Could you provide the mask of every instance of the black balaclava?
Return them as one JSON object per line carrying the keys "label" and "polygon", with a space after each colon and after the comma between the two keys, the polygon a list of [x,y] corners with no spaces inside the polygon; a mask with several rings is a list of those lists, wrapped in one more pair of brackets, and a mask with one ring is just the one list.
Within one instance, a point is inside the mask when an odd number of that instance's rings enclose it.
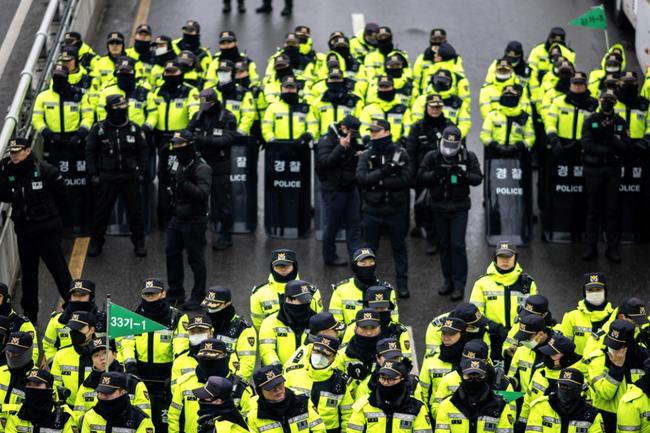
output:
{"label": "black balaclava", "polygon": [[106,119],[111,125],[119,127],[128,124],[128,107],[118,107],[120,108],[111,107],[107,105],[106,108]]}
{"label": "black balaclava", "polygon": [[110,420],[115,424],[126,418],[127,410],[130,405],[130,399],[128,394],[126,393],[117,398],[112,400],[100,400],[99,398],[93,409],[106,420]]}
{"label": "black balaclava", "polygon": [[193,144],[189,143],[185,146],[179,147],[175,147],[173,150],[179,162],[184,166],[186,166],[192,162],[196,156],[196,151]]}
{"label": "black balaclava", "polygon": [[283,101],[289,105],[296,105],[299,101],[299,96],[297,92],[281,92],[280,97]]}
{"label": "black balaclava", "polygon": [[297,276],[298,272],[298,263],[294,261],[293,266],[293,270],[286,276],[282,276],[276,272],[273,268],[272,263],[270,266],[270,271],[274,280],[279,283],[285,283],[292,280],[295,280]]}
{"label": "black balaclava", "polygon": [[219,359],[207,359],[199,357],[196,373],[200,381],[205,382],[211,376],[217,376],[226,378],[230,375],[229,364],[230,356],[226,356]]}
{"label": "black balaclava", "polygon": [[369,286],[373,285],[377,282],[376,271],[376,264],[371,266],[363,267],[358,266],[355,261],[352,265],[352,269],[356,279],[367,287],[362,287],[363,290]]}
{"label": "black balaclava", "polygon": [[127,73],[120,73],[116,75],[118,87],[128,93],[132,92],[136,86],[136,82],[135,75]]}
{"label": "black balaclava", "polygon": [[376,388],[376,398],[380,408],[386,410],[391,411],[400,405],[406,392],[407,379],[405,378],[399,382],[391,386],[386,386],[377,381]]}
{"label": "black balaclava", "polygon": [[18,413],[19,418],[30,421],[35,425],[42,427],[49,426],[54,419],[55,415],[53,410],[54,406],[54,400],[53,389],[49,388],[42,389],[36,388],[26,387],[24,391],[25,398]]}

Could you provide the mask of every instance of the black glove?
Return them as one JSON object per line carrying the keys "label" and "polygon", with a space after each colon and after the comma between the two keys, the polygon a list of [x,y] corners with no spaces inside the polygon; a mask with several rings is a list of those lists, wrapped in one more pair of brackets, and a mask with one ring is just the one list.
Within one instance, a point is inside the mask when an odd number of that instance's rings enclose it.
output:
{"label": "black glove", "polygon": [[80,146],[82,140],[77,134],[73,135],[68,139],[68,146],[71,148],[76,148]]}
{"label": "black glove", "polygon": [[391,161],[388,161],[383,165],[381,169],[381,173],[383,177],[387,177],[395,173],[399,170],[399,168],[398,164],[394,161],[390,160]]}
{"label": "black glove", "polygon": [[433,176],[434,182],[438,183],[442,183],[446,180],[447,174],[446,170],[442,169],[436,169],[438,170],[434,170],[434,174]]}
{"label": "black glove", "polygon": [[311,133],[307,132],[305,132],[300,136],[300,140],[303,144],[307,144],[312,141],[313,137]]}
{"label": "black glove", "polygon": [[523,152],[527,149],[526,144],[522,141],[517,141],[514,145],[518,151]]}
{"label": "black glove", "polygon": [[53,133],[49,128],[45,127],[41,132],[41,135],[45,141],[49,141],[52,139],[53,135]]}
{"label": "black glove", "polygon": [[509,331],[507,327],[503,326],[504,325],[497,324],[494,329],[494,335],[498,336],[501,340],[505,341],[506,337],[507,339],[508,333]]}
{"label": "black glove", "polygon": [[555,133],[551,133],[547,135],[548,143],[553,147],[560,144],[560,140],[559,136]]}
{"label": "black glove", "polygon": [[514,145],[503,145],[499,147],[499,153],[504,156],[511,156],[517,152],[518,150],[516,146]]}
{"label": "black glove", "polygon": [[348,366],[347,371],[348,375],[353,379],[362,380],[369,374],[369,370],[364,364],[360,363],[352,363]]}
{"label": "black glove", "polygon": [[463,179],[467,177],[467,172],[461,167],[457,165],[456,165],[451,168],[450,169],[450,174],[456,175],[455,176],[460,179]]}
{"label": "black glove", "polygon": [[88,135],[88,131],[86,128],[82,127],[76,131],[75,136],[77,136],[81,139],[79,140],[84,140],[87,136]]}
{"label": "black glove", "polygon": [[369,144],[371,140],[370,136],[366,135],[365,134],[362,138],[361,143],[362,141],[362,147],[367,148],[369,147]]}
{"label": "black glove", "polygon": [[488,148],[492,151],[496,153],[500,152],[499,151],[499,144],[495,141],[490,141],[488,144]]}
{"label": "black glove", "polygon": [[59,148],[63,146],[65,144],[65,140],[63,139],[62,135],[58,134],[53,134],[52,139],[51,137],[51,142],[54,146]]}
{"label": "black glove", "polygon": [[137,363],[132,361],[124,363],[124,367],[125,373],[137,375]]}
{"label": "black glove", "polygon": [[90,181],[92,186],[96,186],[95,187],[99,186],[100,182],[100,177],[97,175],[91,175]]}

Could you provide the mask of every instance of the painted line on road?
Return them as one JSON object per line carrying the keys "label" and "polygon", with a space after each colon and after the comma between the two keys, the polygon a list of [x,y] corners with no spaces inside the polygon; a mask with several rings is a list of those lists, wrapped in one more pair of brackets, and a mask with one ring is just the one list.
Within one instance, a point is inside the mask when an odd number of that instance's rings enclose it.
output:
{"label": "painted line on road", "polygon": [[406,326],[411,344],[412,358],[413,369],[412,370],[412,374],[419,375],[419,367],[417,355],[415,346],[415,342],[413,334],[413,330],[411,326]]}
{"label": "painted line on road", "polygon": [[23,24],[31,6],[33,0],[21,0],[19,5],[10,24],[4,40],[0,48],[0,79],[4,72],[5,68],[13,50]]}
{"label": "painted line on road", "polygon": [[77,237],[74,242],[72,251],[69,262],[69,270],[71,275],[73,279],[81,278],[82,273],[86,258],[86,254],[88,249],[90,238],[88,237]]}
{"label": "painted line on road", "polygon": [[140,24],[147,23],[150,11],[151,0],[141,0],[139,4],[136,16],[133,23],[129,45],[133,45],[135,33],[137,28]]}
{"label": "painted line on road", "polygon": [[364,14],[360,13],[353,13],[352,16],[352,21],[353,35],[355,35],[359,32],[363,30],[365,26],[365,18]]}

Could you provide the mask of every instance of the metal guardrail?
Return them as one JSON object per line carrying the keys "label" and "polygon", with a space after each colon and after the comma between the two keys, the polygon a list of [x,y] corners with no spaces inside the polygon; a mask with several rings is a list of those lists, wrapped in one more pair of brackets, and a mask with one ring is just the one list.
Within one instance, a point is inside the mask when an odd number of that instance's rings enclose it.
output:
{"label": "metal guardrail", "polygon": [[[32,136],[31,118],[35,97],[48,85],[51,70],[54,64],[53,60],[58,57],[65,31],[76,30],[86,37],[88,32],[93,29],[91,25],[96,23],[99,12],[103,7],[105,0],[50,0],[21,74],[17,88],[0,132],[0,156],[4,155],[9,141],[12,137],[18,135],[26,137]],[[19,264],[16,239],[10,217],[11,210],[8,204],[0,204],[0,280],[10,286],[14,285],[19,273]],[[38,149],[40,141],[32,137],[34,147]]]}

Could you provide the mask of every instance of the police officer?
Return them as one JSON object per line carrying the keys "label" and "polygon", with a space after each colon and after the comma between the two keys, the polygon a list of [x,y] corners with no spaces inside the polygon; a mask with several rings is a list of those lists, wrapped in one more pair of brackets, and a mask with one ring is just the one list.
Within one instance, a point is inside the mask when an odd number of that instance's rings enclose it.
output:
{"label": "police officer", "polygon": [[444,129],[437,149],[428,152],[421,163],[418,173],[418,184],[429,188],[431,207],[437,232],[437,240],[444,280],[444,285],[438,292],[440,296],[451,294],[451,300],[456,301],[463,299],[467,275],[467,262],[465,240],[468,212],[471,204],[469,187],[481,184],[482,176],[478,160],[475,154],[462,145],[461,134],[456,126],[449,126]]}
{"label": "police officer", "polygon": [[[93,339],[88,349],[92,360],[92,368],[89,374],[78,388],[75,403],[73,408],[75,419],[80,419],[83,414],[97,404],[97,393],[96,389],[100,383],[101,377],[104,372],[110,371],[123,372],[123,368],[117,359],[117,350],[115,340],[111,339],[107,346],[107,337]],[[140,409],[151,418],[151,408],[148,391],[146,385],[136,376],[131,374],[127,374],[127,392],[132,404]]]}
{"label": "police officer", "polygon": [[356,184],[356,170],[358,158],[362,152],[359,140],[360,121],[352,115],[347,115],[339,122],[330,124],[327,134],[323,135],[317,145],[316,162],[316,172],[320,181],[324,215],[323,228],[322,255],[326,266],[345,266],[349,262],[337,255],[335,243],[336,235],[340,229],[345,229],[348,255],[352,260],[354,251],[361,245],[361,222],[359,193]]}
{"label": "police officer", "polygon": [[[439,94],[431,94],[426,96],[426,107],[424,111],[424,117],[413,124],[406,141],[406,147],[409,157],[411,177],[415,181],[420,165],[423,161],[426,154],[430,151],[438,148],[438,144],[444,130],[448,126],[454,126],[453,122],[445,116],[443,109],[444,103]],[[427,242],[426,253],[433,256],[437,251],[435,236],[435,227],[432,216],[426,202],[424,192],[427,188],[416,184],[415,192],[416,196],[416,201],[414,205],[415,223],[416,227],[412,230],[412,234],[421,235],[421,231],[424,230]]]}
{"label": "police officer", "polygon": [[282,79],[282,85],[281,89],[280,100],[269,105],[264,114],[261,126],[263,138],[267,143],[276,140],[282,140],[299,141],[306,144],[318,135],[316,119],[310,106],[302,99],[298,93],[298,84],[296,78],[292,76],[287,76]]}
{"label": "police officer", "polygon": [[504,363],[504,369],[508,369],[513,355],[520,343],[515,337],[519,329],[519,323],[524,315],[537,315],[544,318],[547,327],[559,330],[560,326],[551,313],[549,309],[549,300],[545,297],[541,295],[532,295],[527,298],[523,307],[519,311],[513,322],[513,325],[509,331],[504,343],[502,352]]}
{"label": "police officer", "polygon": [[650,405],[650,359],[646,359],[643,365],[644,375],[633,384],[629,385],[618,406],[617,415],[617,431],[639,431],[644,432],[648,429],[650,420],[644,415]]}
{"label": "police officer", "polygon": [[[181,352],[177,352],[172,364],[171,377],[171,389],[172,395],[175,390],[175,385],[180,377],[195,370],[198,362],[196,358],[201,343],[212,337],[212,330],[209,317],[204,313],[197,312],[196,314],[182,316],[179,325],[183,327],[187,333],[186,344],[181,341],[182,337],[177,334],[176,339],[179,343],[178,348]],[[230,370],[235,370],[232,365]]]}
{"label": "police officer", "polygon": [[[256,13],[270,13],[272,10],[272,0],[263,0],[263,4],[259,7],[255,9]],[[284,0],[284,7],[281,12],[281,16],[289,16],[292,14],[293,0]]]}
{"label": "police officer", "polygon": [[220,61],[217,71],[218,79],[213,88],[216,92],[227,110],[235,117],[237,132],[242,135],[250,135],[253,125],[257,119],[256,103],[254,92],[235,81],[236,71],[235,63],[230,60],[225,59]]}
{"label": "police officer", "polygon": [[[337,320],[347,325],[351,324],[355,320],[355,316],[358,311],[363,308],[363,300],[365,291],[372,286],[392,287],[387,281],[379,279],[376,272],[377,268],[376,260],[376,256],[371,248],[360,248],[353,253],[351,266],[353,271],[353,277],[344,280],[332,286],[333,290],[328,309]],[[393,311],[396,321],[398,318],[398,309],[395,297],[395,292],[391,290],[391,301],[396,305]]]}
{"label": "police officer", "polygon": [[602,328],[605,323],[609,321],[615,310],[611,303],[607,299],[607,283],[606,274],[599,272],[592,272],[583,275],[583,283],[582,298],[577,304],[576,308],[565,313],[560,324],[560,329],[563,334],[572,339],[576,346],[575,352],[581,355],[587,355],[584,351],[591,336],[597,334]]}
{"label": "police officer", "polygon": [[66,67],[68,71],[68,79],[69,83],[82,89],[82,91],[87,92],[96,91],[96,89],[92,89],[93,80],[88,71],[88,70],[81,65],[79,59],[79,50],[73,46],[63,46],[58,61]]}
{"label": "police officer", "polygon": [[126,55],[138,61],[142,64],[144,71],[144,78],[145,82],[149,82],[152,68],[155,64],[155,56],[152,47],[152,28],[147,24],[140,24],[136,29],[133,41],[133,45],[125,50]]}
{"label": "police officer", "polygon": [[[342,70],[337,67],[328,70],[326,79],[312,86],[311,89],[313,110],[318,124],[318,129],[319,135],[324,135],[330,132],[331,124],[339,124],[346,116],[351,115],[356,118],[360,115],[364,104],[363,100],[356,92],[357,85],[349,78],[345,77]],[[325,83],[324,88],[321,83]]]}
{"label": "police officer", "polygon": [[525,301],[529,296],[537,293],[537,287],[535,282],[528,274],[524,273],[518,259],[516,247],[507,240],[499,242],[494,254],[494,259],[488,267],[486,274],[480,277],[475,283],[469,300],[476,305],[490,322],[491,345],[494,350],[493,357],[499,356],[503,343],[519,309],[523,308]]}
{"label": "police officer", "polygon": [[106,120],[98,123],[93,127],[87,139],[86,150],[87,169],[92,184],[96,187],[97,199],[93,221],[91,240],[88,250],[88,256],[93,257],[101,254],[107,224],[118,197],[122,197],[126,210],[131,233],[131,238],[136,256],[141,257],[146,256],[144,227],[142,212],[143,206],[139,185],[144,180],[148,163],[148,147],[143,130],[128,119],[128,101],[123,95],[111,95],[106,98]]}
{"label": "police officer", "polygon": [[62,348],[57,351],[52,362],[51,371],[57,386],[62,386],[71,391],[65,400],[69,407],[74,407],[78,389],[92,369],[92,359],[90,351],[91,344],[95,337],[97,319],[95,315],[86,311],[77,311],[72,313],[71,317],[67,325],[70,330],[70,337],[71,345]]}
{"label": "police officer", "polygon": [[4,350],[10,333],[9,330],[11,322],[9,318],[5,316],[0,315],[0,367],[6,365],[6,356]]}
{"label": "police officer", "polygon": [[410,175],[408,166],[409,162],[407,152],[395,144],[391,138],[390,123],[383,119],[372,120],[370,127],[371,135],[370,148],[361,155],[357,167],[357,180],[362,190],[363,196],[362,213],[365,241],[370,248],[377,251],[382,230],[387,229],[394,257],[398,294],[402,299],[410,296],[408,288],[408,257],[405,239],[408,229]]}
{"label": "police officer", "polygon": [[[109,84],[114,78],[113,74],[116,66],[122,57],[128,57],[125,52],[125,39],[123,34],[119,32],[111,32],[107,37],[106,48],[107,46],[107,54],[103,56],[94,58],[91,67],[91,74],[96,81],[98,89],[101,90]],[[144,66],[138,61],[129,57],[134,63],[135,74],[137,79],[144,78]]]}
{"label": "police officer", "polygon": [[182,50],[176,58],[183,73],[183,82],[199,89],[203,88],[205,82],[204,77],[204,73],[199,64],[197,56],[189,50]]}
{"label": "police officer", "polygon": [[[38,271],[39,259],[43,260],[50,271],[61,297],[65,299],[71,278],[61,247],[61,239],[62,223],[58,208],[61,205],[64,187],[62,178],[56,169],[46,162],[39,161],[32,152],[30,141],[24,138],[14,138],[9,141],[9,156],[0,161],[0,201],[12,204],[11,218],[14,224],[14,230],[17,236],[18,254],[22,271],[22,293],[21,307],[32,323],[37,323],[38,313]],[[5,297],[10,296],[7,288]]]}
{"label": "police officer", "polygon": [[155,38],[152,42],[152,51],[154,55],[154,63],[149,76],[149,83],[152,88],[156,88],[163,84],[164,80],[163,79],[164,70],[167,64],[175,60],[176,56],[172,46],[172,40],[169,36],[161,35]]}
{"label": "police officer", "polygon": [[376,49],[368,53],[364,58],[364,66],[366,70],[367,79],[371,82],[381,75],[386,73],[384,67],[387,58],[391,55],[397,53],[403,56],[408,64],[408,55],[406,52],[396,48],[393,39],[393,34],[390,28],[386,26],[379,26],[375,35],[376,45]]}
{"label": "police officer", "polygon": [[362,30],[361,30],[350,39],[350,52],[358,61],[363,62],[366,55],[370,52],[376,49],[376,37],[379,27],[377,23],[371,22],[366,24]]}
{"label": "police officer", "polygon": [[515,389],[527,392],[529,388],[534,371],[544,358],[544,354],[540,350],[554,335],[553,331],[547,326],[543,317],[531,314],[520,317],[517,333],[513,336],[519,343],[512,358],[508,371],[508,375],[513,381]]}
{"label": "police officer", "polygon": [[410,99],[401,94],[396,93],[394,79],[387,75],[380,75],[376,78],[377,86],[376,97],[369,99],[367,104],[363,109],[359,118],[362,124],[361,133],[362,136],[369,135],[371,131],[370,127],[373,121],[378,120],[382,120],[387,121],[393,140],[403,139],[408,135],[411,122],[410,105]]}
{"label": "police officer", "polygon": [[453,433],[464,432],[473,425],[478,432],[485,432],[495,427],[507,431],[511,431],[514,420],[514,414],[511,406],[501,397],[493,393],[493,386],[488,379],[488,366],[485,360],[478,358],[463,358],[460,364],[462,375],[462,380],[459,387],[452,395],[441,403],[436,413],[436,433],[448,432]]}
{"label": "police officer", "polygon": [[230,350],[225,342],[214,339],[208,339],[202,342],[196,356],[198,363],[195,370],[184,375],[178,379],[168,413],[169,421],[169,433],[183,432],[196,433],[198,425],[199,411],[199,402],[193,397],[192,390],[206,385],[210,377],[220,377],[229,379],[233,385],[231,395],[235,406],[245,414],[248,410],[252,389],[244,379],[229,371]]}
{"label": "police officer", "polygon": [[267,365],[256,370],[253,376],[257,397],[251,400],[251,407],[247,417],[250,433],[257,433],[265,432],[278,433],[285,431],[303,431],[307,433],[325,432],[325,425],[310,400],[309,396],[302,394],[298,394],[286,387],[281,365]]}
{"label": "police officer", "polygon": [[17,412],[9,416],[4,427],[4,432],[10,433],[40,431],[54,431],[71,433],[77,430],[76,422],[68,406],[56,404],[55,399],[55,391],[53,387],[54,377],[46,370],[32,370],[26,380],[26,385],[24,391],[25,397]]}
{"label": "police officer", "polygon": [[81,433],[90,433],[96,429],[101,429],[107,431],[120,428],[129,429],[136,433],[148,433],[154,431],[154,426],[150,417],[137,407],[131,404],[128,393],[127,376],[119,372],[107,372],[102,374],[99,384],[96,389],[98,401],[96,405],[82,416],[79,423]]}
{"label": "police officer", "polygon": [[259,77],[256,65],[254,61],[238,48],[238,41],[235,33],[230,30],[224,30],[219,35],[219,51],[214,54],[212,62],[206,72],[206,80],[208,85],[215,85],[220,81],[218,68],[225,59],[235,63],[242,61],[246,62],[246,67],[251,83],[255,86],[259,86]]}
{"label": "police officer", "polygon": [[528,64],[534,69],[538,76],[539,82],[541,82],[544,75],[552,68],[551,57],[549,52],[552,46],[555,45],[559,47],[562,56],[574,64],[576,55],[574,51],[566,45],[566,34],[563,28],[559,27],[552,27],[546,40],[538,44],[532,48],[528,58]]}
{"label": "police officer", "polygon": [[235,403],[233,397],[233,383],[225,377],[213,376],[208,378],[207,382],[201,387],[192,390],[193,396],[197,399],[199,404],[198,419],[198,433],[215,433],[221,431],[228,431],[234,433],[245,433],[249,431],[248,426],[242,413],[235,407]]}
{"label": "police officer", "polygon": [[610,433],[616,431],[617,419],[617,410],[621,404],[621,399],[627,390],[628,385],[635,383],[643,374],[644,363],[648,357],[647,351],[639,346],[634,340],[635,325],[625,320],[616,320],[612,322],[604,341],[604,347],[588,354],[583,357],[583,361],[587,369],[587,378],[591,385],[592,404],[598,409],[603,417],[605,432]]}
{"label": "police officer", "polygon": [[183,250],[187,251],[189,264],[194,276],[194,283],[189,299],[183,307],[187,310],[197,310],[205,295],[206,274],[205,255],[205,232],[207,224],[208,201],[212,183],[212,168],[197,154],[194,144],[194,137],[190,131],[184,130],[175,134],[171,141],[175,158],[168,169],[172,178],[171,191],[173,216],[167,230],[166,250],[169,287],[167,295],[171,300],[182,304],[185,299],[185,291],[183,287]]}
{"label": "police officer", "polygon": [[257,335],[254,328],[235,312],[230,289],[218,286],[209,287],[201,306],[206,310],[209,321],[212,325],[212,336],[228,344],[230,349],[236,354],[236,372],[247,380],[251,378],[256,362]]}
{"label": "police officer", "polygon": [[556,384],[549,393],[532,402],[530,413],[528,417],[526,431],[546,431],[554,433],[565,431],[573,433],[579,430],[591,433],[599,433],[603,431],[602,417],[598,410],[591,405],[583,395],[584,377],[583,373],[575,368],[565,368],[560,373]]}
{"label": "police officer", "polygon": [[182,28],[182,37],[173,41],[172,46],[177,55],[186,50],[194,54],[197,58],[202,71],[206,71],[212,61],[212,57],[209,49],[201,45],[200,34],[201,28],[199,23],[194,20],[187,20],[185,24]]}
{"label": "police officer", "polygon": [[588,203],[586,233],[586,245],[582,258],[587,261],[596,257],[600,221],[604,212],[605,220],[604,229],[607,239],[606,258],[616,263],[621,261],[618,246],[620,242],[620,232],[619,221],[620,217],[619,200],[620,175],[622,160],[628,150],[629,145],[628,126],[624,119],[613,111],[617,100],[614,91],[608,90],[601,93],[599,99],[599,110],[585,119],[582,130],[583,134],[583,157],[585,184]]}
{"label": "police officer", "polygon": [[95,282],[85,279],[75,279],[70,284],[63,311],[53,313],[47,325],[42,341],[44,355],[46,363],[51,364],[58,349],[71,345],[70,329],[67,326],[68,322],[75,311],[86,311],[92,313],[97,318],[96,331],[100,334],[105,332],[106,328],[106,317],[104,312],[101,312],[95,302]]}
{"label": "police officer", "polygon": [[192,131],[197,149],[210,166],[212,170],[212,182],[210,194],[211,218],[212,228],[216,233],[218,229],[219,237],[213,240],[212,247],[216,250],[223,250],[232,246],[231,232],[233,223],[231,186],[229,176],[231,167],[230,148],[234,143],[237,126],[236,118],[223,105],[214,89],[210,88],[202,90],[199,94],[200,102],[200,109],[192,118],[187,128]]}
{"label": "police officer", "polygon": [[311,309],[312,294],[314,290],[310,288],[310,284],[302,280],[294,280],[287,282],[279,311],[268,316],[262,323],[259,330],[259,349],[262,366],[277,363],[283,365],[301,344],[305,340],[310,317],[317,313]]}
{"label": "police officer", "polygon": [[7,286],[3,283],[0,282],[0,314],[9,320],[8,333],[19,331],[26,332],[30,334],[34,340],[34,346],[33,359],[35,363],[37,363],[40,355],[37,341],[36,340],[36,330],[34,325],[28,318],[23,315],[19,315],[13,308],[12,303],[12,297]]}
{"label": "police officer", "polygon": [[14,413],[19,409],[25,395],[24,393],[27,382],[26,380],[30,375],[35,365],[32,357],[34,339],[30,334],[20,331],[10,333],[4,350],[6,356],[7,364],[0,368],[0,399],[3,403],[0,415],[0,421],[4,426],[9,413]]}
{"label": "police officer", "polygon": [[377,433],[387,431],[398,433],[431,432],[431,423],[426,406],[420,401],[411,395],[413,382],[408,380],[409,370],[405,364],[398,361],[391,360],[385,362],[379,371],[379,377],[376,389],[368,395],[358,398],[353,407],[353,412],[348,425],[348,431],[366,431],[370,433]]}
{"label": "police officer", "polygon": [[78,55],[81,65],[89,71],[93,58],[97,57],[97,54],[90,45],[83,41],[82,37],[80,33],[76,31],[69,31],[64,34],[64,38],[63,42],[65,46],[74,46],[78,51]]}
{"label": "police officer", "polygon": [[629,128],[630,139],[633,145],[643,151],[647,152],[650,142],[650,101],[639,94],[639,87],[637,73],[634,71],[626,71],[621,78],[618,92],[619,100],[625,107],[624,116],[623,116]]}
{"label": "police officer", "polygon": [[[315,54],[311,48],[306,42],[311,39],[302,30],[300,35],[297,31],[288,33],[285,36],[283,47],[278,49],[274,54],[272,54],[267,62],[266,79],[273,74],[274,62],[277,75],[277,63],[273,60],[279,60],[280,57],[285,57],[288,62],[287,65],[297,79],[304,81],[310,81],[315,73],[314,69],[316,61]],[[275,76],[281,81],[281,76]]]}
{"label": "police officer", "polygon": [[[288,282],[298,278],[298,263],[295,251],[288,249],[276,249],[271,252],[270,273],[267,282],[254,287],[250,299],[250,310],[253,325],[258,331],[263,320],[280,309],[280,298],[284,296],[285,287]],[[311,291],[312,289],[312,310],[319,312],[323,309],[320,291],[315,286],[309,285]]]}
{"label": "police officer", "polygon": [[346,346],[340,349],[341,365],[344,366],[347,373],[355,382],[353,386],[357,386],[368,377],[377,359],[376,356],[377,344],[381,338],[380,316],[377,310],[370,308],[365,308],[357,311],[353,325],[354,333]]}
{"label": "police officer", "polygon": [[170,198],[168,188],[173,184],[169,170],[172,163],[170,141],[175,133],[186,128],[191,118],[199,110],[198,90],[183,82],[183,74],[177,61],[169,61],[164,64],[164,69],[162,73],[162,82],[154,92],[155,100],[158,107],[158,119],[155,125],[154,141],[158,150],[159,161],[158,172],[159,183],[158,194],[158,222],[161,230],[167,228],[170,216],[169,212]]}
{"label": "police officer", "polygon": [[313,344],[307,362],[302,366],[293,368],[289,367],[285,370],[286,386],[296,392],[310,396],[311,401],[322,419],[328,432],[343,432],[351,413],[354,400],[347,382],[349,378],[336,364],[339,341],[336,337],[320,336]]}

